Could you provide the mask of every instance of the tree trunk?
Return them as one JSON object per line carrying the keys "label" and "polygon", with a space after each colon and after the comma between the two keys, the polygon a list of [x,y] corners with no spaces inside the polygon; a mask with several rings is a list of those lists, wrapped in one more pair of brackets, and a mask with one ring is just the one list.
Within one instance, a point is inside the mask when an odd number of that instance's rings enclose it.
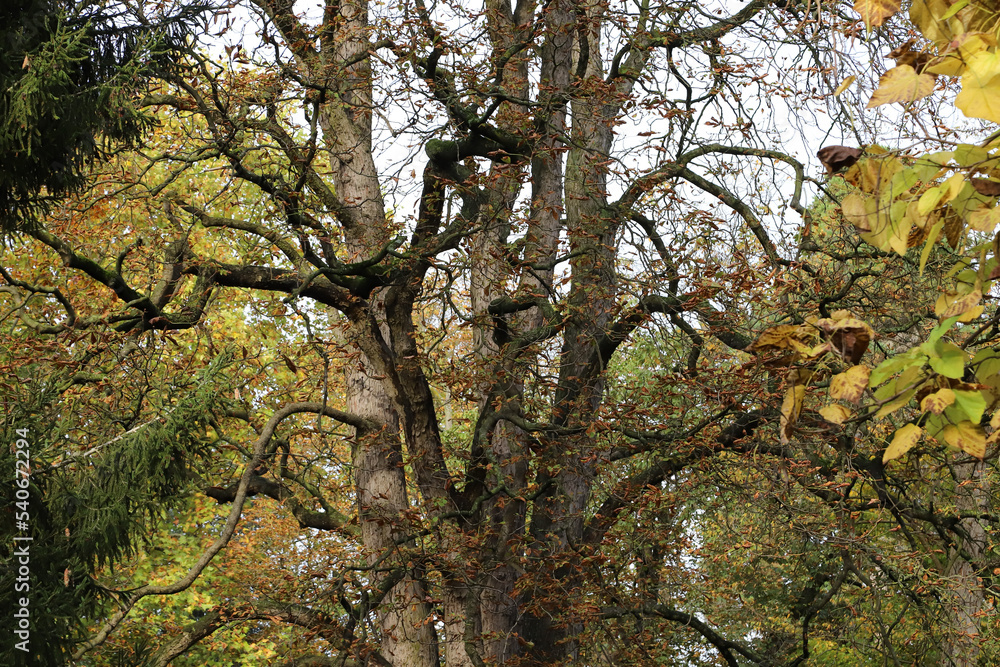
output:
{"label": "tree trunk", "polygon": [[[949,554],[950,559],[946,573],[942,603],[947,617],[940,663],[944,667],[972,667],[977,664],[981,648],[980,628],[985,596],[982,580],[977,573],[988,542],[985,523],[975,518],[965,518],[958,523],[965,536]],[[985,463],[972,461],[954,465],[956,510],[964,514],[988,514],[988,482],[984,477]]]}

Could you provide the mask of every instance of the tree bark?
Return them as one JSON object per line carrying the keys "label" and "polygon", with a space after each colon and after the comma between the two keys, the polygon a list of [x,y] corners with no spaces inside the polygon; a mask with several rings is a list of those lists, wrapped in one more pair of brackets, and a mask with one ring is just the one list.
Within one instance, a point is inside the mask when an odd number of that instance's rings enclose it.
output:
{"label": "tree bark", "polygon": [[[943,604],[947,619],[945,627],[940,665],[950,667],[972,667],[977,664],[983,639],[980,634],[985,594],[979,570],[988,542],[985,522],[977,518],[963,518],[958,525],[964,535],[950,552],[943,593]],[[974,516],[988,513],[989,483],[984,476],[985,464],[979,461],[968,461],[954,465],[955,489],[955,502],[958,512]]]}

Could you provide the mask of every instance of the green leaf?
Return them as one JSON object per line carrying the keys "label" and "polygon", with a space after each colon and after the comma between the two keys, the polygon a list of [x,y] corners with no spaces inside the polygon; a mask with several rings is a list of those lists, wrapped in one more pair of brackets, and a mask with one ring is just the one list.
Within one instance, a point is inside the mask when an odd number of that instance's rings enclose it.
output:
{"label": "green leaf", "polygon": [[944,15],[942,15],[940,20],[943,22],[955,16],[955,15],[969,4],[969,0],[957,0]]}
{"label": "green leaf", "polygon": [[954,390],[955,403],[965,414],[972,423],[979,424],[985,411],[987,406],[986,400],[981,391],[958,390]]}
{"label": "green leaf", "polygon": [[929,333],[926,341],[921,347],[929,354],[933,353],[934,347],[944,334],[948,332],[955,323],[959,320],[959,316],[953,316],[942,321]]}
{"label": "green leaf", "polygon": [[888,383],[874,392],[875,397],[880,403],[884,403],[875,414],[876,419],[882,417],[906,405],[915,394],[919,384],[925,376],[921,365],[910,365],[892,382]]}
{"label": "green leaf", "polygon": [[929,232],[920,256],[919,267],[919,274],[922,275],[931,251],[944,227],[945,222],[943,218],[939,218],[932,226]]}
{"label": "green leaf", "polygon": [[926,358],[918,352],[920,350],[914,349],[902,354],[888,358],[878,365],[870,374],[868,384],[870,388],[874,388],[881,384],[891,376],[907,368],[914,366],[922,366]]}
{"label": "green leaf", "polygon": [[993,376],[1000,374],[1000,354],[992,350],[987,348],[976,353],[971,364],[975,369],[976,377],[979,382],[984,382]]}
{"label": "green leaf", "polygon": [[934,371],[946,377],[954,379],[960,379],[964,373],[964,366],[967,354],[960,348],[952,343],[940,343],[936,346],[936,355],[929,357],[929,364]]}
{"label": "green leaf", "polygon": [[874,418],[881,418],[907,405],[916,393],[916,388],[912,388],[904,392],[892,400],[880,407],[876,413]]}
{"label": "green leaf", "polygon": [[954,159],[960,166],[971,166],[983,162],[989,158],[989,154],[986,148],[972,144],[959,144],[954,151]]}

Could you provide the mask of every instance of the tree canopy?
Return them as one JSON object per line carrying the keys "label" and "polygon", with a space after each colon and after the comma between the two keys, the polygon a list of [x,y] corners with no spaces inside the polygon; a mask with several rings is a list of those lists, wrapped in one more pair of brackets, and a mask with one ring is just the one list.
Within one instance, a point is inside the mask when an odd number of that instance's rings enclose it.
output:
{"label": "tree canopy", "polygon": [[[108,68],[124,104],[154,124],[144,141],[121,144],[91,164],[72,159],[75,186],[17,234],[0,260],[5,462],[17,482],[5,489],[4,591],[30,616],[30,643],[4,647],[4,664],[497,666],[502,665],[985,665],[997,662],[997,441],[1000,437],[1000,320],[991,283],[999,274],[1000,18],[978,0],[832,3],[756,0],[746,3],[486,0],[482,3],[249,0],[216,10],[167,67]],[[34,137],[62,113],[27,110],[24,131]],[[141,123],[96,126],[110,141],[136,137]],[[31,558],[20,575],[19,549],[29,535]],[[24,176],[4,163],[0,179]]]}
{"label": "tree canopy", "polygon": [[89,161],[116,145],[134,143],[149,128],[153,119],[135,106],[136,96],[151,75],[171,69],[193,20],[205,6],[183,6],[171,12],[166,5],[152,9],[152,16],[130,14],[125,3],[69,0],[9,0],[0,11],[0,115],[3,119],[0,131],[0,228],[7,231],[29,227],[49,196],[64,194],[86,183],[84,172]]}

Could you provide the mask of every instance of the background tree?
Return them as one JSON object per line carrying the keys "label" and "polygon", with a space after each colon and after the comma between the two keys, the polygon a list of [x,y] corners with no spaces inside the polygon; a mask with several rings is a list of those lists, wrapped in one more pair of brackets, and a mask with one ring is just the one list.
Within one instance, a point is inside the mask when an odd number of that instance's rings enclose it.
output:
{"label": "background tree", "polygon": [[[106,597],[83,616],[88,636],[66,632],[77,661],[102,663],[121,635],[163,618],[158,599],[204,589],[209,563],[224,565],[228,585],[252,570],[268,576],[218,590],[186,627],[170,611],[163,640],[142,659],[164,665],[217,634],[246,628],[293,664],[799,664],[973,660],[991,629],[982,612],[991,605],[994,445],[987,452],[984,390],[997,375],[984,356],[972,378],[947,327],[926,317],[950,263],[976,256],[942,218],[927,225],[922,258],[901,261],[911,238],[883,210],[927,215],[964,195],[968,148],[917,174],[908,158],[870,148],[811,214],[801,206],[806,167],[783,151],[780,99],[827,83],[838,37],[860,35],[863,22],[836,6],[755,1],[733,13],[695,3],[409,4],[325,3],[321,16],[275,0],[253,0],[258,50],[246,38],[215,56],[196,50],[143,101],[163,122],[155,140],[95,173],[93,186],[30,231],[30,254],[5,257],[6,341],[31,340],[65,376],[40,400],[61,430],[39,432],[35,503],[50,514],[46,529],[100,537],[76,571]],[[221,503],[200,556],[175,580],[145,579],[141,559],[166,557],[138,543],[195,504],[183,494],[196,491]],[[927,442],[896,466],[895,418],[922,423],[913,382],[960,397],[931,433],[976,458]],[[968,314],[974,345],[989,345],[994,308]],[[899,47],[908,26],[882,27],[872,42]],[[256,513],[261,505],[296,522],[298,537]],[[940,169],[954,157],[963,180],[954,193]],[[973,289],[946,292],[943,319]],[[783,224],[785,205],[807,217],[805,228]],[[905,349],[928,343],[922,357]]]}
{"label": "background tree", "polygon": [[150,127],[152,119],[135,106],[136,96],[153,74],[170,69],[195,18],[207,7],[204,3],[167,3],[139,16],[129,11],[127,4],[70,0],[10,0],[0,10],[2,50],[0,56],[0,112],[4,121],[0,133],[0,226],[8,232],[33,225],[36,213],[48,200],[86,184],[85,167],[90,161],[118,145],[134,145]]}

